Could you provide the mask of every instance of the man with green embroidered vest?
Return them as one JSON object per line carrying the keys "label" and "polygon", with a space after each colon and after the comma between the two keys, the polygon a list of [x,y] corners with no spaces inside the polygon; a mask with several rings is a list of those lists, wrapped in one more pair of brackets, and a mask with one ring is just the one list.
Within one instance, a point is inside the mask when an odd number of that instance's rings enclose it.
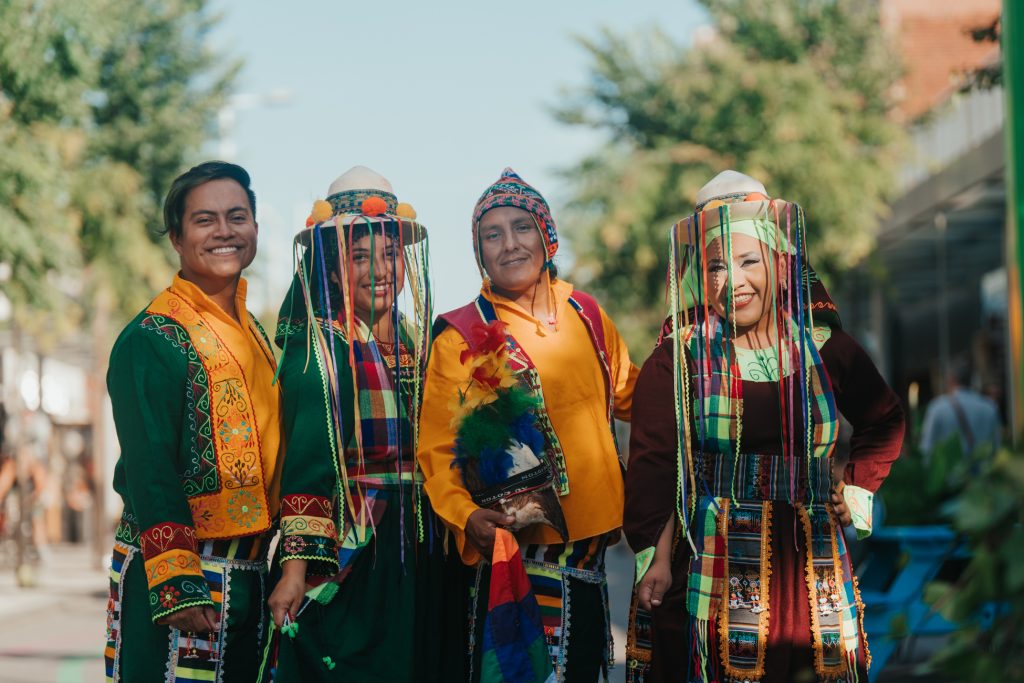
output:
{"label": "man with green embroidered vest", "polygon": [[279,393],[273,382],[276,364],[266,335],[246,308],[246,283],[240,272],[253,261],[258,243],[254,196],[247,171],[233,164],[215,161],[196,166],[175,180],[164,203],[165,229],[181,263],[173,282],[127,325],[113,346],[107,380],[121,452],[114,474],[114,487],[124,501],[124,513],[115,534],[105,656],[108,681],[253,681],[258,674],[259,653],[268,629],[265,602],[266,552],[278,501]]}

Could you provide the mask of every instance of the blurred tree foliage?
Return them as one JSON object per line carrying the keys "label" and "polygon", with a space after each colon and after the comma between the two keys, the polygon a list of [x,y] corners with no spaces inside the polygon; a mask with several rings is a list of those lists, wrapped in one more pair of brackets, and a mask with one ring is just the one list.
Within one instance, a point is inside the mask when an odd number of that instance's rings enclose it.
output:
{"label": "blurred tree foliage", "polygon": [[218,18],[210,14],[206,0],[140,0],[128,3],[111,0],[6,0],[0,3],[0,149],[0,262],[11,269],[3,287],[20,325],[38,340],[55,342],[80,325],[83,316],[128,318],[167,282],[172,267],[166,240],[159,237],[162,198],[172,180],[198,152],[238,70],[238,63],[224,61],[208,46],[208,35]]}
{"label": "blurred tree foliage", "polygon": [[900,75],[899,65],[880,28],[876,4],[849,0],[702,0],[714,25],[713,32],[696,35],[692,45],[682,47],[657,30],[637,42],[606,30],[597,40],[581,40],[592,60],[589,86],[574,94],[554,112],[564,123],[594,127],[610,134],[607,145],[566,172],[574,188],[564,219],[576,259],[574,279],[600,295],[639,358],[644,358],[667,310],[663,298],[669,225],[692,211],[696,190],[721,170],[732,168],[761,179],[772,195],[800,203],[808,213],[812,260],[827,282],[867,253],[893,183],[893,173],[903,137],[902,129],[889,117],[891,87]]}
{"label": "blurred tree foliage", "polygon": [[893,466],[879,491],[885,505],[884,522],[886,526],[929,525],[943,522],[940,510],[960,492],[965,475],[972,467],[976,470],[982,457],[981,452],[972,459],[965,455],[958,435],[954,435],[937,445],[928,457],[914,444],[907,444],[903,452]]}
{"label": "blurred tree foliage", "polygon": [[931,667],[953,681],[1024,681],[1024,453],[1004,450],[995,457],[974,457],[955,479],[955,495],[942,510],[971,548],[971,559],[959,579],[950,583],[935,582],[927,589],[926,598],[945,618],[960,623],[960,627],[932,661]]}

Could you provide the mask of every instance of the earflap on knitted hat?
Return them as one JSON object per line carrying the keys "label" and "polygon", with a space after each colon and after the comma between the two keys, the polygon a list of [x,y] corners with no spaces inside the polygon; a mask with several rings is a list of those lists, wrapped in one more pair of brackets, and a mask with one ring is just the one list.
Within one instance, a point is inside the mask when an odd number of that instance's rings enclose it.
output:
{"label": "earflap on knitted hat", "polygon": [[480,197],[474,209],[472,224],[474,250],[481,272],[484,272],[477,243],[477,228],[482,216],[489,210],[500,207],[513,207],[527,211],[534,216],[544,242],[546,251],[546,261],[550,262],[557,251],[558,241],[556,227],[546,200],[535,188],[526,182],[511,167],[506,167],[498,180],[487,188]]}

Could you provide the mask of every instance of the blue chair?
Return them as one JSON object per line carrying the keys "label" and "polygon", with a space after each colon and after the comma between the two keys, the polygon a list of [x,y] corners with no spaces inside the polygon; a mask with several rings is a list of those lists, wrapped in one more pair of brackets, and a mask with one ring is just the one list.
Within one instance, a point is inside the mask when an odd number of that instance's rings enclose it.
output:
{"label": "blue chair", "polygon": [[[967,549],[950,527],[937,525],[929,526],[885,527],[874,531],[867,544],[866,552],[857,569],[863,600],[865,604],[864,625],[873,659],[869,681],[875,682],[904,639],[925,635],[941,635],[953,632],[958,626],[946,620],[923,601],[925,586],[935,578],[944,564],[952,559],[965,559],[969,557]],[[892,620],[898,616],[904,617],[905,631],[894,638],[892,631]]]}

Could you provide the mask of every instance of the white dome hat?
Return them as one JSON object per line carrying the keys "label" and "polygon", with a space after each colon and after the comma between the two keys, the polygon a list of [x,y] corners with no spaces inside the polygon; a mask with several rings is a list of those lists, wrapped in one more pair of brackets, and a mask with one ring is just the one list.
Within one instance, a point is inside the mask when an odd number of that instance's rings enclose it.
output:
{"label": "white dome hat", "polygon": [[[330,205],[331,216],[319,222],[319,226],[326,229],[341,226],[362,225],[391,225],[393,229],[400,228],[403,241],[406,245],[418,242],[426,237],[426,228],[415,219],[415,213],[411,206],[399,204],[391,184],[384,176],[365,166],[357,165],[347,170],[331,183],[326,200]],[[364,202],[371,198],[377,198],[383,201],[384,209],[365,214]],[[301,244],[308,245],[311,239],[312,226],[308,224],[306,228],[299,232],[295,239]]]}
{"label": "white dome hat", "polygon": [[332,182],[327,193],[329,197],[336,194],[358,190],[374,190],[394,195],[393,187],[389,181],[382,175],[365,166],[357,165],[349,169]]}
{"label": "white dome hat", "polygon": [[699,190],[696,196],[696,210],[701,211],[703,206],[709,202],[715,200],[741,199],[751,193],[759,193],[769,198],[766,188],[762,183],[751,176],[732,170],[726,170],[721,172]]}

